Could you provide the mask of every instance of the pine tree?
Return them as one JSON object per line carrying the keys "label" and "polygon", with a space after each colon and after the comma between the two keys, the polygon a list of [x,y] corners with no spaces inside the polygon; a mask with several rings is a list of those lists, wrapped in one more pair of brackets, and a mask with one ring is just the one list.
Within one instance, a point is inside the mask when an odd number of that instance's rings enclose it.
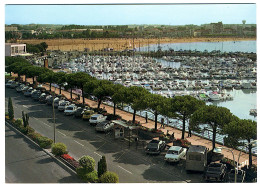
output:
{"label": "pine tree", "polygon": [[9,97],[8,104],[8,111],[9,119],[12,121],[14,118],[14,113],[12,101],[11,97]]}

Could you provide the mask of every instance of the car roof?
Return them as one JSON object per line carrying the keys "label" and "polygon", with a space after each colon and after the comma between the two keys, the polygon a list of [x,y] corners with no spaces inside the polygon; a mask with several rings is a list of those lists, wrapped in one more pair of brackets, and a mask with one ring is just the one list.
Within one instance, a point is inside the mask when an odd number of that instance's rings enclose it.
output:
{"label": "car roof", "polygon": [[103,115],[101,114],[94,114],[94,115],[90,117],[98,117]]}
{"label": "car roof", "polygon": [[153,140],[155,139],[152,140],[148,143],[159,143],[161,141],[159,140]]}
{"label": "car roof", "polygon": [[171,150],[178,151],[182,149],[182,147],[178,146],[172,146],[168,149]]}

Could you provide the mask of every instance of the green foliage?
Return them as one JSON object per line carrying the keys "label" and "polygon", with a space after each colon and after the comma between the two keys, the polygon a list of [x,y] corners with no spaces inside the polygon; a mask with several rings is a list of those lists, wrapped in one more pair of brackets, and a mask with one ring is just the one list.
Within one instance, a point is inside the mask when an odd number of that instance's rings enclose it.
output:
{"label": "green foliage", "polygon": [[107,170],[107,165],[105,156],[102,156],[102,157],[98,163],[98,177],[101,177]]}
{"label": "green foliage", "polygon": [[84,180],[85,182],[89,182],[94,183],[98,182],[98,176],[97,171],[94,171],[94,170],[90,172],[88,172],[82,167],[80,167],[76,169],[77,175],[78,175],[80,179]]}
{"label": "green foliage", "polygon": [[24,111],[22,111],[22,116],[23,122],[25,129],[28,125],[29,127],[29,117],[27,113],[25,114],[24,115]]}
{"label": "green foliage", "polygon": [[19,127],[19,129],[23,127],[23,120],[20,118],[19,118],[15,120],[14,124],[18,129]]}
{"label": "green foliage", "polygon": [[59,156],[63,154],[66,154],[67,152],[67,146],[63,143],[56,143],[52,145],[52,152],[55,156]]}
{"label": "green foliage", "polygon": [[101,176],[99,181],[102,183],[117,183],[119,182],[119,178],[117,174],[116,173],[107,171],[108,172],[106,172]]}
{"label": "green foliage", "polygon": [[28,138],[29,137],[34,141],[42,148],[48,148],[52,145],[53,141],[54,140],[52,140],[47,137],[45,137],[38,133],[33,132],[29,132],[28,134]]}
{"label": "green foliage", "polygon": [[95,167],[95,161],[92,157],[88,156],[82,156],[79,160],[80,165],[85,169],[86,173],[94,171]]}
{"label": "green foliage", "polygon": [[229,123],[233,120],[237,119],[237,117],[232,114],[229,109],[212,105],[206,105],[202,107],[195,111],[190,119],[190,128],[195,131],[200,131],[204,126],[205,124],[213,132],[212,141],[212,149],[216,148],[215,147],[215,142],[217,130],[221,131],[222,128],[223,130],[224,125]]}
{"label": "green foliage", "polygon": [[14,111],[11,97],[9,97],[8,104],[8,111],[9,119],[12,121],[14,118]]}

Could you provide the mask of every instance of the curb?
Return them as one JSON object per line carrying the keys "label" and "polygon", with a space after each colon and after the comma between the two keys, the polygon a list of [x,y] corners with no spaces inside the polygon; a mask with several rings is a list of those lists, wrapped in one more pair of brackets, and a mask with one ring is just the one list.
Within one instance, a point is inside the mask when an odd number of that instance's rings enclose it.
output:
{"label": "curb", "polygon": [[44,152],[49,156],[55,160],[60,166],[66,169],[70,170],[70,172],[72,172],[77,175],[76,171],[72,169],[60,160],[57,158],[51,153],[45,149],[42,148],[35,142],[27,136],[22,133],[10,124],[10,122],[6,121],[5,122],[8,126],[9,127],[17,133],[23,136],[24,137],[40,149]]}

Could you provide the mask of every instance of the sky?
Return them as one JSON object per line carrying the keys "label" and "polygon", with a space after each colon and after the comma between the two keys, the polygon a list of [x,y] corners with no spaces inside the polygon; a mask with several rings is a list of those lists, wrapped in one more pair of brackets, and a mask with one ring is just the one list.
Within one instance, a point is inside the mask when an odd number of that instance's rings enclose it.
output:
{"label": "sky", "polygon": [[141,24],[181,25],[191,24],[198,25],[209,23],[215,23],[221,21],[225,24],[241,24],[243,19],[248,24],[256,24],[256,4],[168,4],[146,4],[148,3],[140,5],[136,4],[130,5],[122,5],[117,4],[111,5],[92,5],[88,4],[74,5],[69,4],[59,5],[44,4],[38,5],[21,5],[5,4],[5,24],[29,24],[33,23],[38,24],[64,24],[93,25],[118,25]]}

